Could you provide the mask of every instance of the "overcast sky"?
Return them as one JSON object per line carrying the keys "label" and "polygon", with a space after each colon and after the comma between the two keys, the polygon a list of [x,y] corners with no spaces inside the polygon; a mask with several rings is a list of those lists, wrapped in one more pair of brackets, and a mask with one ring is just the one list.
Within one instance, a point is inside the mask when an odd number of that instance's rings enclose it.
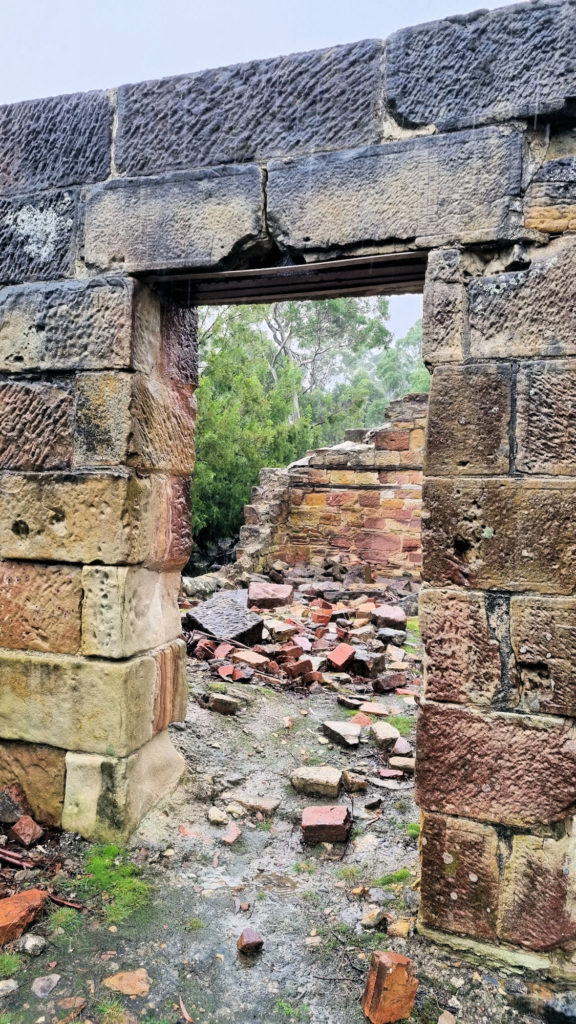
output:
{"label": "overcast sky", "polygon": [[[344,43],[366,38],[384,38],[401,27],[477,9],[504,6],[497,0],[289,0],[81,0],[0,0],[2,15],[0,39],[0,104],[65,93],[113,87],[121,84]],[[419,314],[419,297],[410,296],[390,303],[394,333],[403,334]]]}

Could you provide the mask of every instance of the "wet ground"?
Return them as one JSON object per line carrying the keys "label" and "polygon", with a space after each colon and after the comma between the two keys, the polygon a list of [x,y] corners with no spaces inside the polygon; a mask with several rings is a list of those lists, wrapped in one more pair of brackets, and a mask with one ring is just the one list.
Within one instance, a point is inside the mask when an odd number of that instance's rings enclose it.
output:
{"label": "wet ground", "polygon": [[[106,924],[99,912],[60,915],[61,927],[42,921],[32,930],[49,938],[45,951],[37,958],[22,957],[15,977],[20,988],[0,1002],[0,1024],[48,1024],[78,1020],[95,1024],[174,1024],[191,1019],[196,1024],[291,1024],[363,1024],[360,1001],[371,950],[389,948],[411,956],[420,985],[411,1022],[436,1024],[443,1010],[449,1009],[461,1024],[531,1022],[537,1019],[518,1008],[527,979],[475,966],[430,945],[411,932],[418,900],[416,880],[418,814],[409,778],[392,790],[372,783],[366,793],[342,794],[338,801],[348,803],[355,823],[348,845],[303,847],[299,823],[303,806],[334,801],[297,794],[289,784],[290,771],[301,765],[329,764],[362,771],[377,782],[383,756],[367,737],[355,750],[325,742],[320,727],[323,720],[350,716],[330,689],[310,695],[255,684],[227,686],[228,692],[242,699],[242,713],[232,717],[207,710],[198,701],[216,681],[206,663],[190,662],[190,701],[187,724],[171,732],[191,771],[167,803],[150,813],[131,842],[131,854],[152,886],[147,905],[122,924]],[[136,997],[114,994],[103,982],[113,974],[143,968],[149,977],[149,992]],[[391,918],[411,922],[409,938],[385,935],[385,925],[369,930],[360,923],[366,910],[382,907]],[[256,928],[264,939],[263,953],[251,959],[237,953],[236,939],[247,925]],[[206,812],[215,805],[241,828],[241,835],[231,847],[222,840],[227,827],[209,824]],[[414,722],[415,704],[394,695],[377,698],[401,715],[402,729],[409,734]],[[237,801],[275,797],[281,802],[271,817],[243,809]],[[52,974],[61,976],[52,992],[40,999],[31,990],[34,979]],[[83,844],[67,839],[62,842],[63,855],[77,856]],[[87,1002],[80,1015],[71,1000],[75,998]]]}

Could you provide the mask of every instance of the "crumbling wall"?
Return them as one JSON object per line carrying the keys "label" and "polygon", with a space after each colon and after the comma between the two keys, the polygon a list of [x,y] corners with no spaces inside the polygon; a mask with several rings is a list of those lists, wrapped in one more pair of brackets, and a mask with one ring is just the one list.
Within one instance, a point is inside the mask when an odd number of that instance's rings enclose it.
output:
{"label": "crumbling wall", "polygon": [[326,560],[337,559],[345,567],[362,565],[373,580],[405,574],[419,579],[421,567],[421,518],[422,465],[427,403],[427,395],[410,395],[389,405],[387,423],[378,429],[348,431],[346,440],[341,444],[311,452],[284,470],[264,470],[250,505],[245,508],[246,525],[242,529],[237,558],[242,568],[263,571],[278,558],[291,566],[301,563],[322,566]]}

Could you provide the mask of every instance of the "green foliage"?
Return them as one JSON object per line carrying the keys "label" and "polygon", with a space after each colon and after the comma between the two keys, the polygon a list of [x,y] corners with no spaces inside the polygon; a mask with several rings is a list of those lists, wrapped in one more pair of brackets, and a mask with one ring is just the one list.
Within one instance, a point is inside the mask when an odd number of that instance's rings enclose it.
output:
{"label": "green foliage", "polygon": [[50,912],[49,925],[51,931],[61,930],[66,935],[71,936],[75,934],[84,927],[84,919],[81,913],[77,910],[65,907],[56,907]]}
{"label": "green foliage", "polygon": [[202,919],[195,917],[197,918],[192,918],[186,923],[185,927],[187,931],[198,931],[204,929],[204,923]]}
{"label": "green foliage", "polygon": [[417,823],[407,823],[405,827],[406,834],[410,838],[417,839],[420,834],[420,825]]}
{"label": "green foliage", "polygon": [[411,874],[409,870],[405,868],[401,868],[395,872],[390,873],[381,877],[373,881],[373,886],[384,888],[388,888],[406,881],[411,878]]}
{"label": "green foliage", "polygon": [[0,953],[0,978],[6,979],[17,973],[21,966],[21,959],[19,955],[14,953]]}
{"label": "green foliage", "polygon": [[123,921],[136,911],[144,907],[148,901],[150,893],[150,886],[140,878],[140,870],[128,861],[126,853],[116,845],[94,847],[87,855],[85,865],[86,875],[77,881],[76,889],[89,897],[100,896],[105,900],[104,912],[107,924],[117,924]]}
{"label": "green foliage", "polygon": [[387,326],[388,300],[381,298],[346,298],[256,306],[214,307],[200,312],[200,377],[198,389],[197,459],[193,485],[193,532],[201,545],[235,534],[243,520],[243,510],[262,467],[287,465],[310,449],[342,441],[346,428],[375,426],[383,422],[389,401],[413,390],[428,390],[428,376],[420,356],[421,320],[400,341],[393,338]]}
{"label": "green foliage", "polygon": [[317,866],[315,860],[296,861],[293,866],[293,870],[298,874],[305,874],[303,873],[311,874],[315,873]]}
{"label": "green foliage", "polygon": [[352,883],[358,882],[363,877],[364,871],[362,867],[358,865],[347,865],[336,869],[334,873],[336,877],[347,882]]}
{"label": "green foliage", "polygon": [[308,1022],[310,1019],[310,1011],[307,1004],[294,1004],[284,999],[278,999],[275,1004],[274,1010],[283,1017],[291,1021]]}
{"label": "green foliage", "polygon": [[99,1004],[96,1008],[99,1018],[99,1024],[122,1024],[125,1019],[125,1009],[120,1001],[116,999],[106,1000]]}
{"label": "green foliage", "polygon": [[386,722],[397,729],[401,736],[408,736],[413,730],[415,723],[413,719],[407,716],[399,715],[394,715],[387,718]]}

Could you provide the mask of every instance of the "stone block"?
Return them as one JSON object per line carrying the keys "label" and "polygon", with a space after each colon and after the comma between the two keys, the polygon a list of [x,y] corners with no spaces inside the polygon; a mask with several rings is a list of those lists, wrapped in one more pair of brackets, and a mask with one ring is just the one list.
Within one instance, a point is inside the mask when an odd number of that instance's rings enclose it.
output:
{"label": "stone block", "polygon": [[261,643],[263,628],[263,618],[247,608],[247,591],[243,591],[220,592],[187,613],[185,627],[192,630],[199,630],[220,640],[234,640],[246,645]]}
{"label": "stone block", "polygon": [[572,4],[540,2],[508,6],[494,11],[482,10],[401,30],[393,34],[386,42],[386,94],[393,114],[400,124],[409,127],[432,124],[441,132],[516,118],[526,118],[546,122],[552,114],[561,115],[576,92],[576,73],[572,56],[576,47],[576,24]]}
{"label": "stone block", "polygon": [[173,640],[182,632],[178,602],[180,572],[160,573],[139,567],[113,566],[85,566],[82,571],[82,586],[84,594],[82,609],[82,654],[107,658],[125,658]]}
{"label": "stone block", "polygon": [[108,564],[143,561],[152,546],[151,491],[154,481],[116,474],[77,474],[3,474],[0,478],[0,554],[2,558],[40,559],[80,563],[101,562]]}
{"label": "stone block", "polygon": [[127,272],[183,267],[217,265],[238,246],[255,240],[263,234],[262,203],[262,172],[255,166],[231,166],[170,176],[160,179],[131,179],[117,178],[92,190],[86,202],[84,256],[88,265],[104,268],[120,263]]}
{"label": "stone block", "polygon": [[65,830],[79,833],[86,838],[100,842],[124,842],[148,810],[173,790],[184,772],[185,764],[182,755],[174,749],[166,732],[161,732],[130,756],[123,758],[99,754],[69,752],[66,757],[66,792],[62,823]]}
{"label": "stone block", "polygon": [[16,784],[22,789],[28,806],[35,819],[43,824],[58,826],[61,820],[64,798],[65,776],[65,750],[40,744],[1,740],[0,745],[0,788]]}
{"label": "stone block", "polygon": [[76,238],[77,203],[78,197],[75,189],[56,192],[45,192],[34,196],[18,197],[0,200],[0,284],[13,284],[29,281],[56,279],[73,275]]}
{"label": "stone block", "polygon": [[574,884],[573,877],[574,839],[568,836],[558,839],[537,836],[517,835],[512,838],[512,852],[505,869],[500,902],[498,934],[503,941],[537,951],[544,952],[563,947],[573,951],[576,936],[576,914],[573,897]]}
{"label": "stone block", "polygon": [[151,738],[172,714],[180,721],[183,717],[181,667],[183,642],[176,641],[168,655],[161,650],[125,661],[88,660],[70,656],[43,655],[27,652],[2,653],[0,657],[0,736],[6,740],[24,740],[30,743],[46,744],[63,749],[112,754],[119,757],[127,755]]}
{"label": "stone block", "polygon": [[327,806],[312,806],[304,809],[301,822],[303,842],[314,845],[321,842],[346,842],[350,833],[352,821],[349,808],[341,805],[331,805]]}
{"label": "stone block", "polygon": [[576,230],[576,157],[571,153],[555,159],[547,159],[535,175],[527,192],[525,203],[525,225],[529,229],[556,234]]}
{"label": "stone block", "polygon": [[0,384],[0,469],[19,470],[49,470],[70,468],[72,454],[72,396],[68,387],[54,386],[50,383],[24,384],[7,381]]}
{"label": "stone block", "polygon": [[151,536],[145,561],[146,568],[168,571],[182,569],[189,559],[192,545],[190,483],[187,478],[154,475],[150,478],[151,488],[149,514],[147,518],[146,529]]}
{"label": "stone block", "polygon": [[453,932],[490,940],[496,940],[499,888],[498,836],[495,828],[472,821],[425,813],[421,835],[421,898],[419,916],[423,925],[442,931]]}
{"label": "stone block", "polygon": [[420,711],[417,733],[416,801],[426,810],[508,825],[524,827],[563,820],[573,814],[576,806],[576,789],[574,783],[576,767],[576,730],[568,722],[550,717],[499,713],[484,714],[456,707],[425,702]]}
{"label": "stone block", "polygon": [[362,1008],[367,1019],[373,1024],[390,1024],[407,1019],[411,1016],[419,983],[415,976],[412,961],[407,957],[399,953],[377,951],[372,953],[369,970],[362,999]]}
{"label": "stone block", "polygon": [[83,593],[80,567],[8,560],[0,562],[0,648],[74,654],[80,651],[81,637],[81,612]]}
{"label": "stone block", "polygon": [[294,770],[291,775],[290,780],[293,788],[306,794],[337,798],[339,793],[343,773],[338,769],[328,765],[318,767],[303,766]]}
{"label": "stone block", "polygon": [[[498,638],[490,627],[487,604],[491,596],[466,591],[422,589],[419,598],[419,615],[421,635],[425,651],[426,681],[426,698],[436,701],[463,704],[489,705],[500,688],[502,667]],[[506,629],[507,619],[499,608],[494,612],[500,620],[500,629]]]}
{"label": "stone block", "polygon": [[527,589],[544,593],[572,593],[574,585],[572,567],[573,550],[576,543],[576,482],[565,480],[497,479],[493,480],[460,478],[456,480],[437,478],[425,482],[422,528],[424,579],[435,586],[451,584],[479,589],[502,588],[513,591]]}
{"label": "stone block", "polygon": [[153,733],[163,732],[173,721],[182,722],[186,719],[188,690],[186,670],[186,643],[182,640],[176,640],[160,649],[156,654],[158,670],[154,710]]}
{"label": "stone block", "polygon": [[574,415],[576,404],[576,360],[561,360],[533,361],[521,366],[518,373],[517,392],[517,417],[516,434],[517,442],[516,467],[520,472],[534,474],[575,476],[576,472],[576,426]]}
{"label": "stone block", "polygon": [[39,889],[29,889],[0,900],[0,946],[19,938],[40,915],[48,898],[48,893]]}
{"label": "stone block", "polygon": [[144,175],[199,166],[253,161],[276,155],[353,147],[379,141],[381,125],[382,42],[370,40],[318,51],[275,58],[121,87],[118,92],[118,131],[115,144],[115,157],[119,169],[130,175]]}
{"label": "stone block", "polygon": [[470,337],[470,353],[473,359],[484,358],[504,358],[572,355],[576,353],[576,240],[571,239],[556,239],[544,248],[531,252],[531,263],[529,269],[508,272],[485,277],[472,278],[468,286]]}
{"label": "stone block", "polygon": [[510,457],[509,432],[512,396],[512,370],[510,365],[501,363],[479,363],[456,366],[438,366],[432,376],[429,404],[429,420],[427,441],[423,467],[428,475],[491,475],[508,473]]}
{"label": "stone block", "polygon": [[170,471],[187,475],[193,472],[196,402],[192,386],[170,386],[153,375],[107,372],[77,374],[74,432],[74,465],[79,468],[126,465],[145,470]]}
{"label": "stone block", "polygon": [[518,664],[519,680],[519,699],[522,705],[532,711],[559,715],[576,716],[576,691],[574,684],[576,669],[576,598],[550,598],[534,595],[520,595],[512,597],[510,613],[510,638]]}
{"label": "stone block", "polygon": [[101,91],[46,98],[7,105],[0,107],[0,193],[11,191],[27,192],[101,180],[107,177],[110,171],[112,122],[113,112],[108,93]]}
{"label": "stone block", "polygon": [[483,129],[444,136],[421,137],[337,154],[326,154],[270,163],[268,183],[268,223],[273,236],[280,245],[301,250],[339,250],[346,246],[373,246],[388,239],[411,240],[426,246],[507,238],[516,235],[518,215],[513,209],[520,190],[522,141],[519,133],[505,129]]}
{"label": "stone block", "polygon": [[[130,280],[118,278],[95,278],[68,282],[8,287],[0,291],[0,371],[14,373],[36,370],[89,370],[111,368],[130,368],[132,361],[132,318],[134,287]],[[147,338],[141,347],[148,347]]]}

